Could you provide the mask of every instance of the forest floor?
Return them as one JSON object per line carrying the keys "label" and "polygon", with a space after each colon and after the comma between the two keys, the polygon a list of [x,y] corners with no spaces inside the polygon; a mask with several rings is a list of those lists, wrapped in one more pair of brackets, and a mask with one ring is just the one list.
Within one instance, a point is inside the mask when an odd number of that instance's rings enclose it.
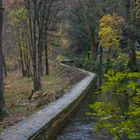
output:
{"label": "forest floor", "polygon": [[[32,88],[33,81],[32,83],[32,78],[27,78],[23,77],[17,72],[12,72],[8,73],[8,77],[5,80],[5,94],[7,111],[8,115],[7,116],[3,121],[4,122],[0,122],[0,132],[2,132],[2,131],[10,126],[12,126],[26,118],[36,112],[45,107],[48,103],[53,101],[59,98],[67,91],[76,83],[83,79],[85,75],[74,69],[70,69],[62,66],[58,64],[51,64],[50,69],[50,74],[47,76],[43,76],[42,79],[42,89],[40,92],[42,96],[37,99],[33,102],[29,102],[28,98],[31,94]],[[43,93],[45,93],[45,96],[43,96]]]}

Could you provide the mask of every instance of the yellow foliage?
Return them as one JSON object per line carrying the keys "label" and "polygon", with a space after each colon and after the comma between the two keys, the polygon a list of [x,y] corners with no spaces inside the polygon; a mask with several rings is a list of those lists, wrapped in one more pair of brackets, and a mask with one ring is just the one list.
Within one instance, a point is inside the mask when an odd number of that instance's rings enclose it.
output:
{"label": "yellow foliage", "polygon": [[118,34],[121,34],[122,32],[121,33],[122,29],[121,31],[123,24],[124,26],[125,21],[123,17],[118,16],[114,15],[112,16],[108,14],[108,15],[103,16],[100,21],[100,28],[108,27],[109,26],[115,30]]}
{"label": "yellow foliage", "polygon": [[108,26],[109,24],[112,28],[113,26],[113,19],[111,15],[105,15],[107,16],[103,16],[100,21],[100,28],[103,28]]}
{"label": "yellow foliage", "polygon": [[120,42],[122,31],[122,26],[124,25],[125,21],[123,18],[115,15],[111,16],[112,15],[106,15],[102,17],[100,21],[100,28],[99,35],[100,41],[100,45],[105,48],[118,48],[120,44]]}
{"label": "yellow foliage", "polygon": [[110,27],[104,27],[103,29],[102,27],[102,31],[101,29],[99,33],[100,41],[100,45],[104,48],[118,48],[119,46],[119,38],[115,31]]}
{"label": "yellow foliage", "polygon": [[139,60],[140,58],[140,51],[137,51],[136,54],[136,56]]}

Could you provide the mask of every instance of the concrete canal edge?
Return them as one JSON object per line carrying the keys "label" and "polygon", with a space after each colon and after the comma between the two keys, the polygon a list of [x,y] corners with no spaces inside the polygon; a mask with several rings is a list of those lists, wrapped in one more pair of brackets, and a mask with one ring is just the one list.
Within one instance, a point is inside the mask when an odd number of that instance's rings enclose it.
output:
{"label": "concrete canal edge", "polygon": [[[73,88],[63,95],[63,97],[51,103],[45,108],[41,110],[32,116],[22,121],[16,125],[4,131],[0,136],[0,140],[54,140],[58,134],[67,122],[70,117],[76,112],[80,104],[88,94],[93,94],[93,90],[95,89],[96,85],[96,75],[92,73],[82,70],[76,68],[72,68],[78,70],[86,74],[85,78],[74,86]],[[65,68],[65,66],[71,68],[71,67],[62,64]]]}

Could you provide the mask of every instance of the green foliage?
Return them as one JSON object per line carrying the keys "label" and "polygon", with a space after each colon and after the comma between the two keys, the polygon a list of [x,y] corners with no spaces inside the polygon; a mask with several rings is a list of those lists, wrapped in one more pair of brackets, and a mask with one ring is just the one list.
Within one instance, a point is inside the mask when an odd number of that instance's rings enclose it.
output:
{"label": "green foliage", "polygon": [[27,10],[24,8],[18,8],[20,9],[12,10],[9,14],[10,21],[9,22],[10,26],[12,26],[12,31],[11,31],[15,36],[16,42],[19,48],[19,44],[21,49],[25,49],[25,44],[27,44],[27,33],[29,32],[28,30],[27,21],[28,23],[27,14]]}
{"label": "green foliage", "polygon": [[[107,78],[105,85],[101,87],[99,91],[96,93],[101,94],[111,94],[116,98],[117,102],[117,107],[115,106],[110,102],[107,103],[103,102],[97,102],[89,106],[94,111],[89,114],[92,115],[96,115],[99,119],[95,127],[96,131],[100,131],[102,129],[107,129],[110,134],[114,136],[115,139],[124,139],[126,136],[128,140],[131,139],[140,139],[140,82],[139,84],[140,73],[138,72],[128,72],[124,73],[120,72],[116,72],[112,69],[105,74],[106,80]],[[124,106],[122,102],[121,103],[121,98],[123,98],[126,100],[127,104],[125,104],[126,108],[122,107]]]}
{"label": "green foliage", "polygon": [[14,10],[10,12],[9,16],[11,20],[11,25],[15,26],[16,24],[16,26],[21,25],[22,21],[23,23],[26,22],[27,18],[27,10],[24,8],[19,8],[21,9]]}
{"label": "green foliage", "polygon": [[118,52],[120,53],[119,54],[117,58],[116,59],[112,59],[112,67],[117,71],[126,71],[128,68],[128,63],[129,63],[128,59],[128,55],[123,53]]}
{"label": "green foliage", "polygon": [[140,58],[140,51],[137,51],[136,54],[136,56],[139,60]]}
{"label": "green foliage", "polygon": [[86,70],[94,72],[94,71],[98,72],[99,61],[93,61],[93,59],[88,58],[87,55],[82,55],[79,57],[75,57],[74,59],[76,63],[76,67],[82,68]]}
{"label": "green foliage", "polygon": [[115,55],[112,59],[112,56],[109,60],[105,61],[104,59],[103,65],[104,63],[104,67],[103,67],[105,70],[112,69],[112,68],[116,70],[117,71],[122,71],[120,72],[127,71],[129,70],[128,65],[129,61],[128,60],[129,56],[127,54],[123,53],[120,51],[116,52],[113,52],[115,53],[111,55]]}
{"label": "green foliage", "polygon": [[56,59],[56,61],[60,62],[66,59],[65,58],[63,55],[58,55]]}

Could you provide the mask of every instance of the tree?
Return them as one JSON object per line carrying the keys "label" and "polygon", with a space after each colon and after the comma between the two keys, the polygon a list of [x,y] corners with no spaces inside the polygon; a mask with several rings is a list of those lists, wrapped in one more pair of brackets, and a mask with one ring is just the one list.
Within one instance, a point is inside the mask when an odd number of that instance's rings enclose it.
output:
{"label": "tree", "polygon": [[100,21],[100,28],[99,33],[100,45],[104,48],[108,48],[110,51],[116,48],[119,48],[120,44],[121,37],[122,33],[122,25],[124,25],[124,19],[122,17],[116,16],[106,15],[102,17]]}
{"label": "tree", "polygon": [[[99,74],[99,80],[100,80],[99,84],[101,87],[102,81],[102,77],[103,71],[102,66],[103,62],[102,62],[103,57],[103,53],[102,49],[104,48],[104,49],[108,50],[107,59],[106,65],[112,61],[110,61],[111,59],[111,52],[115,51],[120,47],[120,43],[122,36],[122,28],[125,22],[125,21],[122,17],[114,15],[112,16],[108,14],[108,15],[103,16],[100,21],[99,34],[98,32],[99,37],[100,51],[100,58],[99,62],[100,60],[99,69],[100,73]],[[106,69],[105,71],[107,71]],[[104,62],[105,64],[105,61]]]}
{"label": "tree", "polygon": [[46,8],[46,2],[44,1],[35,1],[37,0],[32,1],[28,0],[24,0],[27,11],[29,22],[29,35],[30,51],[32,59],[33,66],[33,70],[34,86],[34,90],[36,91],[41,89],[41,82],[42,64],[42,55],[44,44],[44,24],[45,26],[44,21],[45,13],[44,9]]}
{"label": "tree", "polygon": [[[73,46],[80,47],[75,50],[81,50],[78,52],[81,53],[89,53],[90,51],[92,59],[94,61],[95,61],[97,57],[98,47],[98,35],[99,23],[100,19],[103,15],[107,13],[111,13],[115,11],[114,9],[115,9],[107,0],[103,1],[101,0],[95,1],[97,0],[76,0],[74,5],[68,7],[67,14],[67,20],[69,25],[67,31],[68,35],[71,36],[72,40],[71,42],[72,42],[70,46]],[[76,52],[77,55],[77,51]]]}
{"label": "tree", "polygon": [[5,103],[4,94],[4,88],[3,73],[3,60],[2,45],[2,35],[3,21],[3,2],[4,1],[0,0],[0,120],[2,120],[6,113]]}
{"label": "tree", "polygon": [[[140,103],[139,105],[140,99],[140,92],[139,83],[138,79],[140,78],[140,73],[136,72],[116,72],[112,69],[108,71],[108,73],[104,75],[107,79],[105,85],[100,88],[99,94],[106,94],[110,95],[116,99],[117,105],[116,105],[112,102],[97,102],[89,106],[93,109],[93,112],[89,114],[95,116],[99,118],[97,123],[95,127],[97,131],[104,129],[104,128],[108,130],[109,134],[111,134],[115,139],[120,140],[138,140],[140,137],[140,132],[139,134],[140,126],[140,119],[139,121],[140,115]],[[123,98],[125,102],[120,101],[122,100]]]}
{"label": "tree", "polygon": [[59,23],[58,21],[60,17],[59,18],[59,14],[63,11],[64,7],[64,0],[50,0],[49,2],[48,0],[47,6],[48,8],[46,10],[46,15],[47,13],[46,18],[47,16],[46,23],[46,27],[45,32],[46,36],[45,41],[44,51],[45,59],[45,74],[48,75],[49,73],[49,56],[48,49],[49,51],[48,45],[49,39],[47,38],[52,36],[49,33],[49,31],[54,32],[52,31],[57,30],[58,27],[57,27]]}
{"label": "tree", "polygon": [[28,25],[27,18],[27,10],[24,8],[19,8],[21,9],[11,10],[11,12],[9,14],[10,20],[10,24],[12,27],[13,28],[12,33],[14,34],[16,42],[19,52],[20,60],[20,64],[23,77],[24,76],[28,76],[28,78],[31,74],[30,66],[31,60],[29,59],[31,59],[29,50],[28,37],[28,27],[27,23]]}
{"label": "tree", "polygon": [[[93,60],[96,60],[97,54],[97,46],[98,48],[97,41],[97,28],[99,16],[100,14],[99,9],[94,10],[96,6],[95,1],[89,0],[88,1],[78,0],[76,5],[72,7],[70,12],[69,13],[69,18],[70,16],[71,20],[69,19],[71,24],[70,29],[73,35],[76,36],[77,34],[77,38],[79,41],[80,47],[82,44],[80,43],[82,39],[80,38],[84,38],[85,42],[87,39],[89,47],[89,51],[91,51],[91,56]],[[97,1],[97,6],[100,2],[102,1],[98,2]],[[73,38],[75,39],[75,37]],[[102,10],[102,7],[101,8]]]}
{"label": "tree", "polygon": [[[55,15],[58,14],[53,11],[51,11],[53,6],[53,3],[56,1],[54,0],[50,0],[52,1],[48,1],[48,5],[47,3],[48,7],[46,10],[46,15],[47,13],[46,17],[47,17],[46,21],[45,25],[46,23],[45,27],[46,25],[45,30],[45,37],[46,35],[44,48],[45,62],[45,74],[48,75],[49,73],[49,64],[48,49],[48,34],[49,26],[51,22],[51,19],[53,19],[53,16],[57,16]],[[54,14],[53,15],[52,17],[52,12],[53,13],[56,13]],[[58,8],[56,7],[55,7],[56,9]]]}
{"label": "tree", "polygon": [[[124,30],[124,35],[127,39],[128,42],[127,43],[128,46],[126,46],[128,50],[127,50],[129,54],[129,68],[133,71],[137,71],[136,53],[135,40],[140,37],[136,37],[140,35],[137,34],[140,34],[140,29],[139,31],[140,23],[139,15],[140,7],[140,1],[138,0],[123,0],[122,3],[123,1],[123,5],[125,8],[126,13],[125,15],[126,23],[127,23]],[[120,2],[120,0],[115,0],[115,2]]]}
{"label": "tree", "polygon": [[[98,102],[89,106],[93,109],[93,112],[89,113],[91,115],[98,118],[98,122],[96,124],[95,129],[98,131],[105,129],[117,140],[123,140],[140,139],[139,131],[140,129],[139,122],[140,124],[140,106],[139,102],[140,96],[139,82],[140,72],[129,72],[134,70],[135,62],[136,62],[135,47],[134,43],[136,38],[136,33],[139,29],[136,30],[136,25],[138,25],[138,17],[135,15],[138,15],[138,11],[133,8],[131,0],[125,0],[123,4],[126,3],[125,8],[127,12],[125,17],[126,19],[126,23],[122,18],[118,16],[109,16],[111,15],[103,16],[100,22],[100,27],[99,36],[100,44],[105,48],[113,50],[119,47],[121,42],[121,37],[127,37],[128,46],[127,50],[127,54],[131,55],[125,59],[119,55],[119,57],[114,59],[119,66],[119,59],[122,59],[121,62],[127,65],[123,65],[123,69],[114,67],[115,66],[111,65],[112,69],[108,71],[105,75],[105,82],[104,86],[100,87],[100,90],[96,93],[103,94],[108,94],[107,96],[115,98],[115,102],[117,102],[117,105],[110,101],[111,100]],[[125,35],[122,29],[122,25],[128,27]],[[131,65],[132,69],[127,69],[128,63],[131,59]],[[124,52],[122,54],[127,56]],[[115,50],[115,55],[117,52]],[[124,102],[120,101],[123,100]]]}
{"label": "tree", "polygon": [[[41,88],[41,76],[43,73],[43,61],[42,57],[43,53],[43,49],[45,49],[45,58],[47,67],[46,70],[48,67],[48,54],[47,49],[48,49],[46,45],[44,44],[47,44],[46,39],[47,39],[48,23],[50,13],[50,9],[52,5],[52,3],[56,0],[36,0],[32,1],[28,0],[23,0],[25,1],[25,5],[27,10],[29,22],[29,35],[30,51],[32,59],[33,67],[34,85],[34,89],[36,90],[40,90]],[[47,72],[46,73],[47,75]]]}
{"label": "tree", "polygon": [[127,25],[125,29],[125,34],[128,39],[129,54],[130,58],[129,62],[129,66],[132,71],[135,71],[136,69],[136,64],[137,66],[136,61],[136,51],[135,47],[136,33],[136,27],[135,27],[132,15],[133,15],[132,1],[130,0],[125,0],[126,8],[126,13]]}
{"label": "tree", "polygon": [[[138,6],[140,2],[139,0],[116,0],[112,1],[116,4],[116,3],[121,2],[121,4],[125,9],[125,16],[124,16],[126,20],[126,24],[127,23],[124,30],[124,35],[127,39],[128,42],[127,43],[128,46],[125,47],[129,50],[128,51],[130,59],[129,62],[129,66],[131,70],[135,71],[137,70],[136,67],[137,66],[136,59],[136,51],[135,47],[136,35],[138,31],[139,33],[139,28],[136,23],[137,20],[136,19],[137,15],[139,10],[138,11],[139,7],[138,9],[139,6]],[[112,0],[107,0],[110,1]]]}

